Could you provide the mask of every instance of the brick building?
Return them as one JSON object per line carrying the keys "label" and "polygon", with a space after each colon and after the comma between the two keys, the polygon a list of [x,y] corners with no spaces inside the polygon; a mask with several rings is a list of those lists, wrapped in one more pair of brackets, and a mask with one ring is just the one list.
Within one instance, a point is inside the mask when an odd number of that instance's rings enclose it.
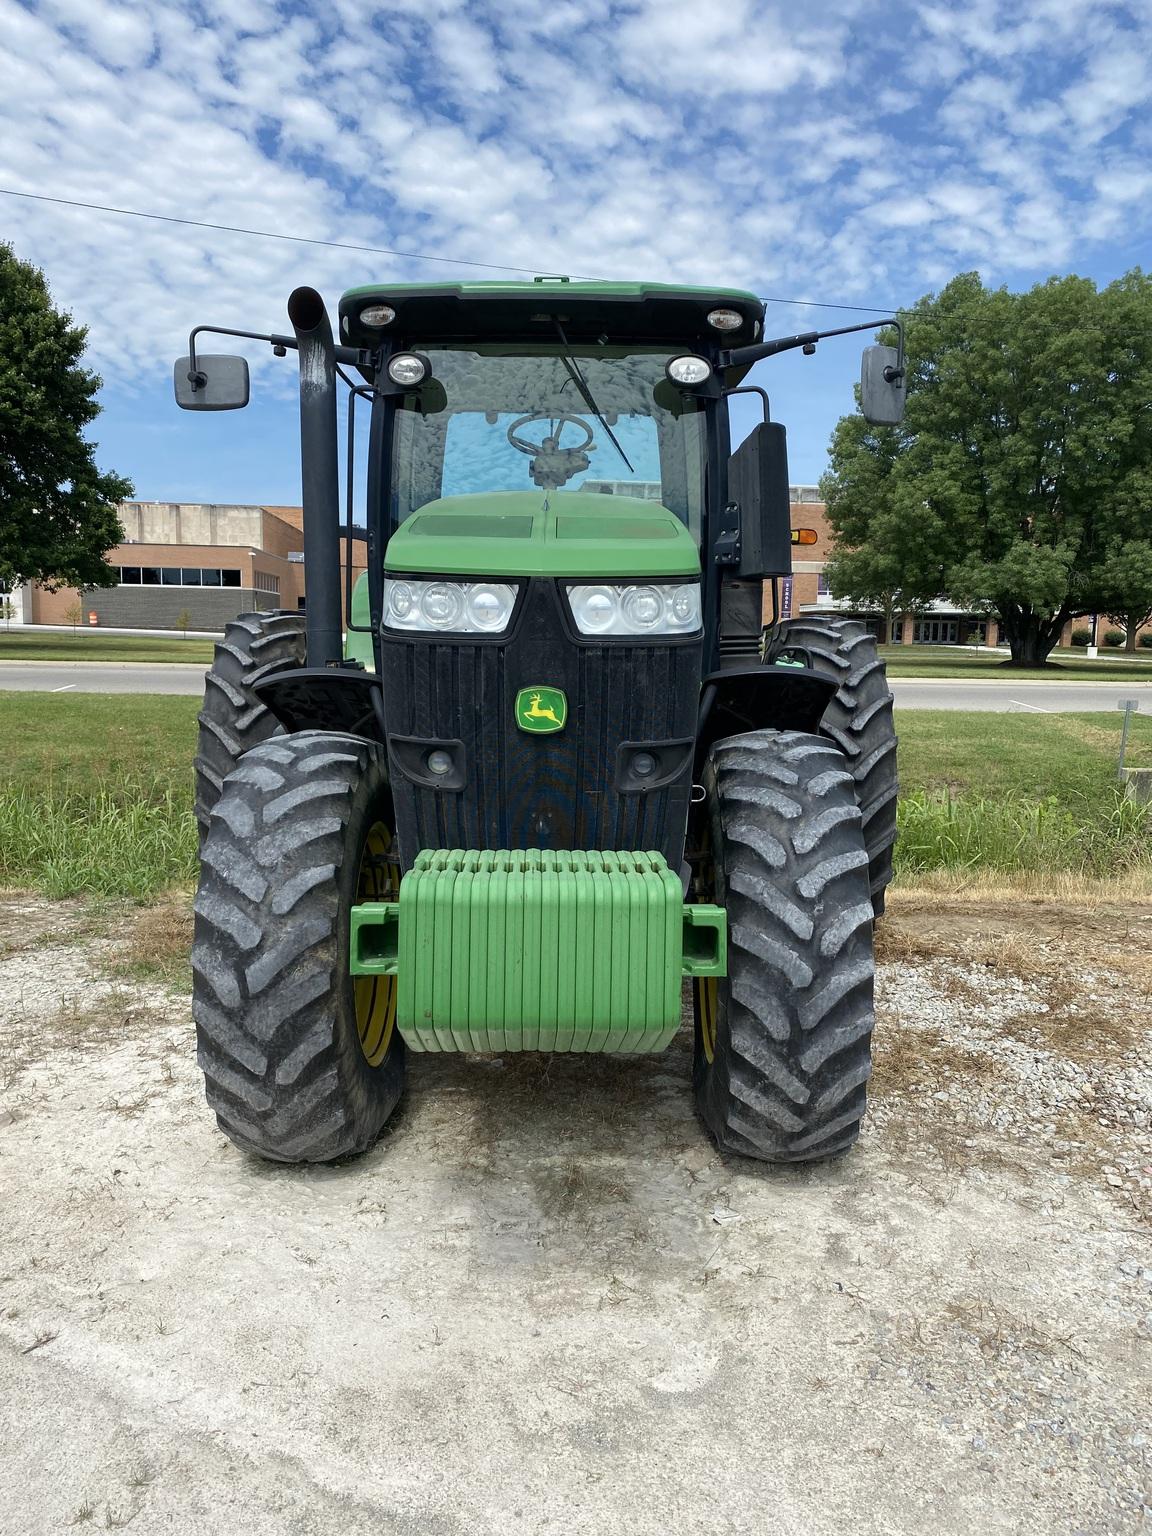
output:
{"label": "brick building", "polygon": [[793,546],[793,577],[781,583],[781,617],[852,615],[865,621],[882,642],[896,644],[937,644],[960,643],[975,639],[980,643],[997,644],[997,622],[942,601],[934,604],[926,611],[915,616],[899,615],[894,619],[891,636],[882,636],[883,616],[875,611],[862,610],[857,604],[832,597],[823,571],[835,545],[818,487],[809,485],[790,486],[792,528],[812,529],[817,535],[815,544]]}
{"label": "brick building", "polygon": [[[147,502],[122,502],[118,512],[127,537],[106,556],[121,578],[115,587],[84,590],[65,588],[53,593],[32,582],[20,593],[23,624],[70,624],[69,613],[79,601],[83,623],[117,628],[176,629],[185,614],[188,629],[218,631],[237,613],[265,608],[297,609],[304,607],[305,589],[301,507]],[[365,545],[354,544],[354,576],[364,567]]]}

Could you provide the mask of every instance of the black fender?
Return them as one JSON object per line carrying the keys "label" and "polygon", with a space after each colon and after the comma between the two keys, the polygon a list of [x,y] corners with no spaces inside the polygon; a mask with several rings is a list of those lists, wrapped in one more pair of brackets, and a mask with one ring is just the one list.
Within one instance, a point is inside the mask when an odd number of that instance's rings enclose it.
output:
{"label": "black fender", "polygon": [[826,708],[838,688],[836,681],[823,673],[803,666],[757,664],[751,667],[724,670],[706,675],[702,684],[694,764],[694,779],[697,783],[708,752],[715,740],[763,728],[817,733]]}
{"label": "black fender", "polygon": [[252,690],[289,733],[313,730],[347,732],[385,744],[382,690],[378,676],[359,667],[337,666],[286,670],[252,683]]}

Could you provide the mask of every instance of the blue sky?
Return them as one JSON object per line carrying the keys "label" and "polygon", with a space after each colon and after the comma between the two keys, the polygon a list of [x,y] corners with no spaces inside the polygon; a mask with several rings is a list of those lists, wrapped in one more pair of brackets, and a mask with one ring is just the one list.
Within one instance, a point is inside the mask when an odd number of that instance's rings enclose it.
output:
{"label": "blue sky", "polygon": [[[255,0],[119,5],[96,0],[0,0],[0,186],[193,218],[554,272],[733,285],[804,304],[771,304],[769,326],[779,334],[861,318],[811,304],[906,304],[967,268],[1015,288],[1070,269],[1104,282],[1151,258],[1152,204],[1152,0],[970,0],[964,4],[812,0],[801,9],[778,0],[472,0],[329,0],[324,6]],[[45,270],[57,299],[90,327],[91,361],[105,379],[98,460],[130,476],[142,498],[292,502],[299,496],[292,362],[254,351],[253,405],[245,412],[207,418],[178,412],[171,401],[171,365],[195,322],[281,330],[288,291],[309,281],[334,302],[343,288],[366,282],[479,277],[489,273],[201,231],[0,197],[0,236]],[[851,408],[860,344],[850,338],[759,366],[757,375],[789,429],[793,480],[817,479],[836,417]]]}

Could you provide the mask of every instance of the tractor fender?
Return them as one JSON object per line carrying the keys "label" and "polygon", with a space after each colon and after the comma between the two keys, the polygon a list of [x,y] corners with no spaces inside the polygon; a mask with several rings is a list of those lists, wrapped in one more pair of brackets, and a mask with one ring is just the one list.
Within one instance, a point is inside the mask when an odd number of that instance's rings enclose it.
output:
{"label": "tractor fender", "polygon": [[318,730],[354,734],[382,743],[386,741],[383,725],[383,704],[380,680],[359,666],[286,669],[254,683],[251,689],[289,733]]}
{"label": "tractor fender", "polygon": [[696,783],[713,742],[730,736],[763,729],[818,733],[824,712],[837,690],[835,679],[808,667],[757,664],[751,667],[727,669],[706,675],[702,683],[694,762],[694,779]]}

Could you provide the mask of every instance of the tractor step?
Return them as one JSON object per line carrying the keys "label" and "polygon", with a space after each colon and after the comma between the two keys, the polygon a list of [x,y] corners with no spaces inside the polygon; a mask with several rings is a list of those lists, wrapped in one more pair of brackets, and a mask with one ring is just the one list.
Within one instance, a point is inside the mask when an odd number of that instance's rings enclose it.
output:
{"label": "tractor step", "polygon": [[664,1049],[680,1025],[682,976],[723,975],[726,969],[726,918],[722,907],[684,904],[681,883],[659,852],[426,850],[402,880],[397,902],[364,902],[350,909],[350,969],[353,975],[397,975],[397,1025],[410,1049],[422,1051],[500,1051],[649,1052]]}

